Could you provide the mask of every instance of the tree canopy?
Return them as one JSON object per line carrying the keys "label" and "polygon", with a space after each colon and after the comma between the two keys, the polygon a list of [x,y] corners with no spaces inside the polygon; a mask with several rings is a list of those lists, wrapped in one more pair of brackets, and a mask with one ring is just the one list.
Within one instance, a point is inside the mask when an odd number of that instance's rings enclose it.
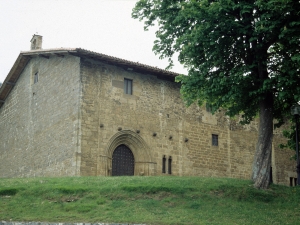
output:
{"label": "tree canopy", "polygon": [[200,105],[205,102],[209,103],[214,111],[220,108],[225,108],[229,116],[241,114],[243,119],[242,123],[250,123],[258,113],[260,118],[258,141],[253,166],[253,173],[252,177],[255,182],[255,186],[259,188],[267,188],[269,184],[269,173],[272,137],[273,133],[273,119],[278,120],[278,127],[284,122],[284,118],[289,115],[290,107],[300,101],[300,2],[293,0],[166,0],[162,1],[156,0],[139,0],[133,10],[132,17],[144,21],[145,30],[154,25],[158,25],[153,51],[162,58],[169,58],[171,67],[172,63],[171,58],[175,52],[179,53],[179,61],[188,68],[188,76],[177,76],[177,81],[182,83],[181,90],[182,95],[188,106],[196,101]]}

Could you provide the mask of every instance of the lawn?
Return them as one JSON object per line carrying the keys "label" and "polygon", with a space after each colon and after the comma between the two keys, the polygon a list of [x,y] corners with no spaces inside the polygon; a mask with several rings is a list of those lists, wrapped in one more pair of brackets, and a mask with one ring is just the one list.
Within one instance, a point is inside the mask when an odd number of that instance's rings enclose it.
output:
{"label": "lawn", "polygon": [[168,224],[257,224],[299,224],[300,214],[300,187],[288,187],[276,185],[271,185],[269,190],[256,190],[250,181],[222,178],[184,177],[168,176],[143,177],[133,176],[135,177],[72,177],[50,178],[28,178],[0,179],[0,220],[11,221],[78,222],[92,222],[139,223],[163,225]]}

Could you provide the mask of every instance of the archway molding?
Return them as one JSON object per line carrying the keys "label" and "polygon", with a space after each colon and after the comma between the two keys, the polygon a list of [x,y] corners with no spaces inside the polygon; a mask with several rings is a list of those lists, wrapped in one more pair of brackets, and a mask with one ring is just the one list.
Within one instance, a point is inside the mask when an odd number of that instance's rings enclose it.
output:
{"label": "archway molding", "polygon": [[127,146],[132,152],[134,156],[135,162],[135,175],[154,175],[156,172],[156,164],[153,160],[150,150],[149,146],[147,144],[140,135],[133,131],[129,130],[123,130],[118,132],[112,136],[107,144],[105,151],[107,157],[108,171],[107,175],[111,175],[111,170],[112,156],[115,149],[122,144]]}
{"label": "archway molding", "polygon": [[150,153],[150,149],[146,143],[139,134],[136,133],[130,130],[123,130],[118,132],[110,138],[109,143],[108,141],[106,152],[109,157],[112,157],[113,152],[119,145],[123,144],[130,148],[135,158],[136,163],[137,162],[141,161],[142,162],[151,161],[152,163],[152,158]]}

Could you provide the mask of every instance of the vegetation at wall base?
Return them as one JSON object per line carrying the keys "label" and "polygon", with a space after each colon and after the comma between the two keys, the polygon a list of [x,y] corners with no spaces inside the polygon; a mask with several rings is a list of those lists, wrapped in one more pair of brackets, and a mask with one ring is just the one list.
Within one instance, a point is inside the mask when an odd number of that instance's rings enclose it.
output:
{"label": "vegetation at wall base", "polygon": [[0,179],[0,219],[6,221],[34,221],[57,222],[104,222],[127,223],[163,224],[267,224],[299,224],[300,212],[300,188],[275,185],[271,185],[268,190],[261,190],[254,188],[252,181],[224,178],[183,177],[169,176],[143,177],[72,177],[50,178],[28,178]]}

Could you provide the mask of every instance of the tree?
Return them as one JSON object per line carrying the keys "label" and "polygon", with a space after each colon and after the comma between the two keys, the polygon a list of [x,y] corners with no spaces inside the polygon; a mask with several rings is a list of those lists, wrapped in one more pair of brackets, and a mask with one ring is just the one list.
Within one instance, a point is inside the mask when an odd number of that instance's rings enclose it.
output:
{"label": "tree", "polygon": [[253,164],[252,177],[256,188],[268,188],[269,182],[273,129],[273,119],[277,121],[276,126],[282,125],[285,117],[289,115],[290,108],[293,103],[300,102],[300,78],[299,74],[300,62],[300,2],[293,0],[159,0],[140,0],[136,4],[131,16],[136,19],[144,20],[145,30],[156,24],[158,28],[154,44],[153,51],[162,58],[168,58],[172,67],[171,57],[175,52],[179,52],[178,60],[188,68],[188,76],[178,76],[176,81],[181,82],[181,93],[187,105],[194,103],[201,105],[205,102],[210,103],[214,111],[224,107],[228,116],[241,114],[243,119],[242,124],[250,123],[258,113],[260,119],[257,146]]}

